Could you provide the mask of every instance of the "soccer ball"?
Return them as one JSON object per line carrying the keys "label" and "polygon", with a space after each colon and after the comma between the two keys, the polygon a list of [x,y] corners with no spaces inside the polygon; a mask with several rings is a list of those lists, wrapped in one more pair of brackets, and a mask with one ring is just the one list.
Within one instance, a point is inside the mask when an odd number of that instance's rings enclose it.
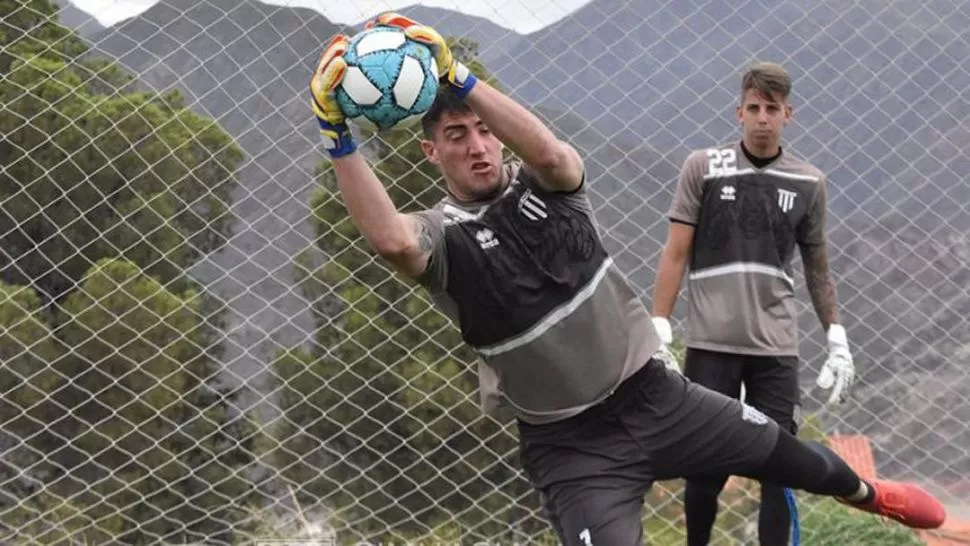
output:
{"label": "soccer ball", "polygon": [[344,56],[347,68],[341,83],[336,90],[336,99],[347,119],[368,130],[377,131],[408,128],[418,121],[434,102],[438,88],[438,71],[432,51],[428,46],[408,38],[401,29],[390,27],[375,27],[359,33],[351,38]]}

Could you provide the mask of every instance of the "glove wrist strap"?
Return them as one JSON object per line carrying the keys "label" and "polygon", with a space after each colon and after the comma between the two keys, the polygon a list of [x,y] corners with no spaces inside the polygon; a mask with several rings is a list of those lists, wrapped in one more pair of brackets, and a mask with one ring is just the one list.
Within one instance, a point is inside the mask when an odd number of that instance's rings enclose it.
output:
{"label": "glove wrist strap", "polygon": [[318,118],[320,126],[320,132],[324,143],[324,147],[333,158],[339,158],[350,154],[357,150],[357,146],[349,126],[345,123],[340,123],[335,125]]}
{"label": "glove wrist strap", "polygon": [[828,329],[827,335],[827,339],[830,347],[847,347],[848,344],[846,332],[844,327],[838,324],[831,324]]}
{"label": "glove wrist strap", "polygon": [[446,75],[447,81],[451,86],[456,96],[463,99],[469,94],[478,81],[478,78],[462,63],[456,62],[452,70],[453,73]]}
{"label": "glove wrist strap", "polygon": [[652,319],[653,325],[660,339],[663,344],[668,344],[672,342],[672,328],[669,321],[666,317],[653,317]]}

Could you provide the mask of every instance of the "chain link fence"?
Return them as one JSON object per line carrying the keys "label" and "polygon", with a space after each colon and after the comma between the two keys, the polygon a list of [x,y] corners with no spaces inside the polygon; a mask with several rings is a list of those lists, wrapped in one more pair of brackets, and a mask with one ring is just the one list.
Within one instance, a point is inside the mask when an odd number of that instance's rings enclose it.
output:
{"label": "chain link fence", "polygon": [[[67,1],[0,0],[0,510],[2,544],[257,544],[286,539],[291,544],[554,544],[538,502],[519,471],[513,423],[479,414],[474,357],[420,289],[392,274],[361,242],[336,194],[305,97],[309,73],[326,39],[343,29],[302,3],[219,0],[104,3],[99,20]],[[813,386],[825,343],[803,288],[799,290],[805,437],[864,436],[881,477],[918,481],[943,497],[953,518],[970,518],[970,239],[970,3],[962,0],[815,2],[593,0],[582,5],[479,0],[402,8],[403,12],[461,40],[456,49],[500,87],[535,110],[586,158],[597,220],[610,252],[648,301],[678,169],[689,150],[739,138],[734,116],[742,70],[757,59],[781,62],[794,76],[795,121],[787,130],[785,147],[830,175],[830,255],[844,319],[862,378],[852,403],[839,414],[822,409]],[[443,188],[410,135],[389,135],[363,144],[400,208],[431,206]],[[919,544],[925,538],[841,513],[834,503],[801,497],[804,544]],[[758,487],[737,480],[722,497],[716,544],[753,544]],[[644,526],[650,544],[683,544],[680,482],[658,483],[648,497]],[[351,0],[340,15],[355,22],[391,5]],[[94,12],[97,2],[76,2]]]}

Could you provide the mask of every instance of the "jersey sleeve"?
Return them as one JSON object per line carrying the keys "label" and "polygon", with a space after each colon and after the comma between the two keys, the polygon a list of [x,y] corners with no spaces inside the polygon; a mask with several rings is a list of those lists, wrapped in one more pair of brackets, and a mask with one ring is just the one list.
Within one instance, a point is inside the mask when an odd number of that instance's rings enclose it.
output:
{"label": "jersey sleeve", "polygon": [[798,243],[802,245],[819,245],[825,242],[826,235],[827,205],[827,178],[823,176],[819,178],[815,192],[807,213],[798,228]]}
{"label": "jersey sleeve", "polygon": [[706,154],[702,151],[695,151],[685,160],[680,173],[672,202],[668,212],[668,217],[673,221],[693,225],[697,224],[701,206],[703,192],[705,160]]}
{"label": "jersey sleeve", "polygon": [[431,251],[427,266],[424,272],[415,278],[417,282],[426,288],[433,291],[445,291],[447,282],[447,256],[445,240],[445,225],[443,212],[435,209],[416,212],[410,214],[422,225],[422,232],[421,237],[427,237]]}

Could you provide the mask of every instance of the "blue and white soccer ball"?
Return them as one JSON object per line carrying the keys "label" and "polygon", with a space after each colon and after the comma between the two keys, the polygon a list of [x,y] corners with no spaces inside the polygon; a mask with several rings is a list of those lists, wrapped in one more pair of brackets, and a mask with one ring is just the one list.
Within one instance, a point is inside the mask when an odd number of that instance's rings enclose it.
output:
{"label": "blue and white soccer ball", "polygon": [[375,27],[359,33],[351,38],[344,56],[347,65],[347,69],[340,85],[336,90],[336,100],[348,120],[366,129],[380,131],[409,128],[425,114],[434,102],[438,88],[438,71],[432,51],[428,46],[408,38],[401,29],[390,27]]}

